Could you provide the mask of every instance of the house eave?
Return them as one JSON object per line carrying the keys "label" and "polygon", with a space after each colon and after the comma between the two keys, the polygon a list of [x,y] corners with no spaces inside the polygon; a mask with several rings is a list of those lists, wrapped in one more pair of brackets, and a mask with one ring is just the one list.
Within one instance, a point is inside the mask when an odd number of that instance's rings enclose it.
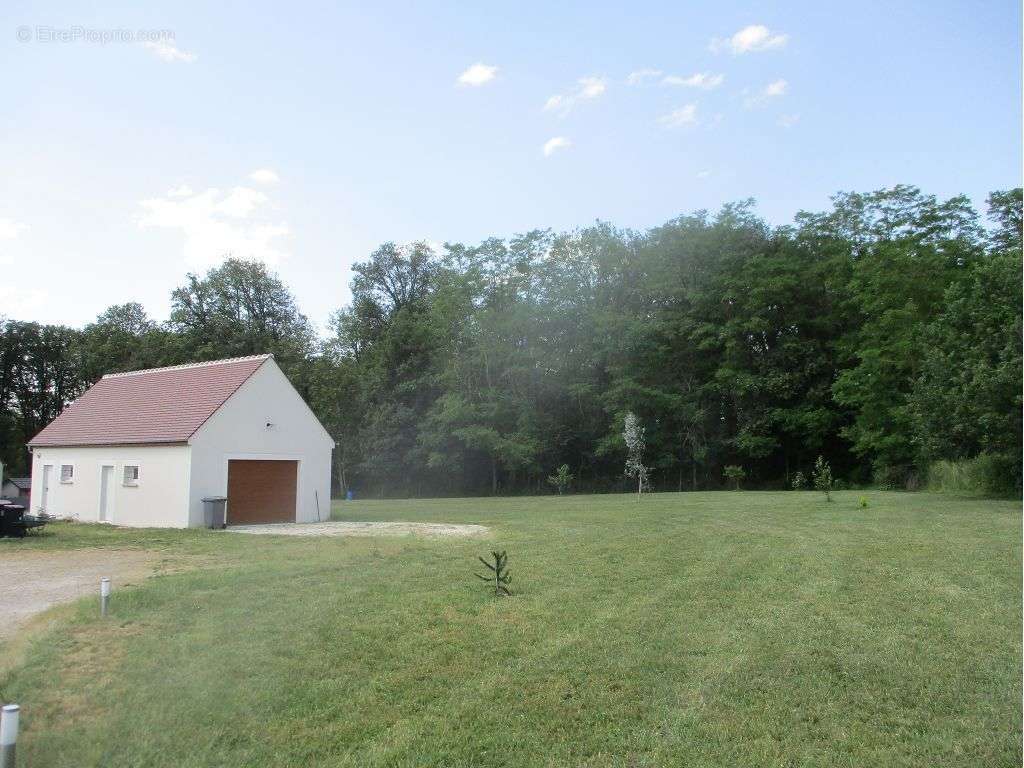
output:
{"label": "house eave", "polygon": [[133,442],[132,441],[102,442],[91,441],[87,442],[34,443],[27,444],[30,450],[46,448],[86,448],[90,447],[103,448],[130,447],[144,447],[188,445],[188,439],[175,439],[171,440],[153,440]]}

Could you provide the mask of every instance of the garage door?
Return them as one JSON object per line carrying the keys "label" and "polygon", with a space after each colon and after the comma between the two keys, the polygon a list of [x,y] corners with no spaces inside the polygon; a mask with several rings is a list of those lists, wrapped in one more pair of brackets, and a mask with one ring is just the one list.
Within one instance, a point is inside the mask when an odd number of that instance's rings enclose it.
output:
{"label": "garage door", "polygon": [[287,522],[295,522],[296,515],[297,461],[259,460],[230,460],[228,468],[227,524],[241,524]]}

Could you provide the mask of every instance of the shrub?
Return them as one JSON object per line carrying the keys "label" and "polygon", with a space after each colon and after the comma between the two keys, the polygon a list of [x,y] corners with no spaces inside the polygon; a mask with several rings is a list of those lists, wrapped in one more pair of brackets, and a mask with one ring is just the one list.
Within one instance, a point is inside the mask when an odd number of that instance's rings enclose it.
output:
{"label": "shrub", "polygon": [[562,464],[555,473],[547,478],[548,483],[555,487],[560,496],[566,491],[573,480],[574,476],[570,471],[568,464]]}
{"label": "shrub", "polygon": [[793,476],[791,484],[794,490],[805,490],[807,487],[807,480],[802,471],[797,471]]}
{"label": "shrub", "polygon": [[867,497],[863,496],[862,495],[859,499],[859,504],[861,508],[867,508],[868,506],[868,501]]}
{"label": "shrub", "polygon": [[831,502],[831,492],[834,485],[834,481],[829,463],[820,455],[816,461],[814,471],[812,476],[815,488],[825,494],[827,501]]}
{"label": "shrub", "polygon": [[734,483],[734,490],[739,490],[741,481],[746,477],[745,471],[741,466],[735,465],[729,465],[723,468],[723,476]]}

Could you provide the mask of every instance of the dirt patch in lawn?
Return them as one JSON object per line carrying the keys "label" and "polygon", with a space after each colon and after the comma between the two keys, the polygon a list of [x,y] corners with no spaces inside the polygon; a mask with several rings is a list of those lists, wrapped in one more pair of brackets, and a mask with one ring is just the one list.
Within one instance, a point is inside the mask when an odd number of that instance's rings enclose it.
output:
{"label": "dirt patch in lawn", "polygon": [[5,552],[0,562],[0,628],[0,642],[10,640],[37,615],[56,605],[88,595],[96,596],[98,606],[100,578],[107,577],[111,579],[113,590],[138,583],[154,571],[161,558],[160,553],[130,550],[89,549],[54,552]]}
{"label": "dirt patch in lawn", "polygon": [[470,524],[437,524],[402,522],[349,522],[334,521],[317,523],[292,523],[232,526],[226,529],[230,532],[243,533],[300,536],[405,536],[409,535],[429,537],[465,537],[486,534],[489,530],[486,526]]}

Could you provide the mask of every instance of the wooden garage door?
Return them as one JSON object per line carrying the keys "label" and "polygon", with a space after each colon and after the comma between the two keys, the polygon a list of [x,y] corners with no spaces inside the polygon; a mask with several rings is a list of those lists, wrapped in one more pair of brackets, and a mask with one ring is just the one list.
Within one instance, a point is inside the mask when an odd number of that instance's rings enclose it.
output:
{"label": "wooden garage door", "polygon": [[230,460],[228,470],[227,524],[273,523],[278,522],[295,522],[296,515],[297,461],[261,460]]}

